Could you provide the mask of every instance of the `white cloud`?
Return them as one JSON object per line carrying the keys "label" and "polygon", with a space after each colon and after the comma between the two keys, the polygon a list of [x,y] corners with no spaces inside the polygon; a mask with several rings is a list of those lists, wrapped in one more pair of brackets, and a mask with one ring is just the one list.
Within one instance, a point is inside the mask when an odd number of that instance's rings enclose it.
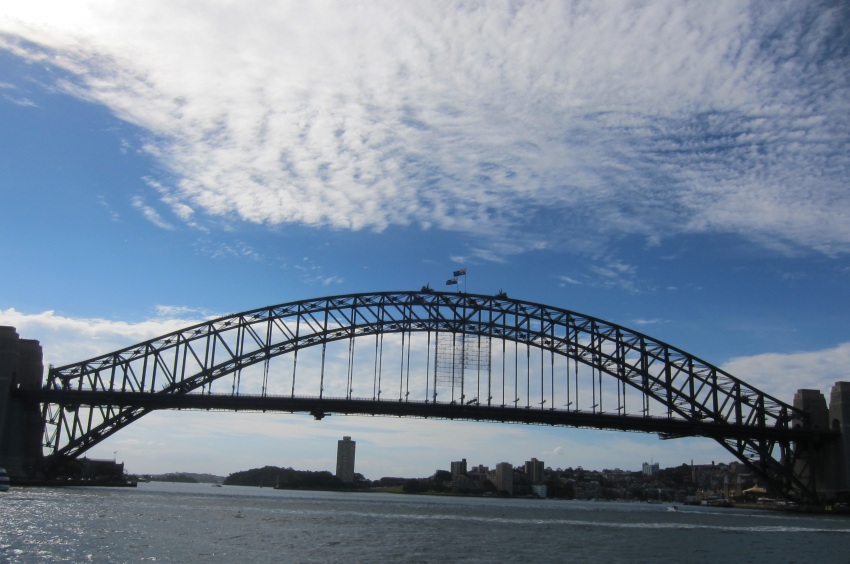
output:
{"label": "white cloud", "polygon": [[334,275],[323,278],[320,283],[324,286],[337,285],[344,283],[344,277]]}
{"label": "white cloud", "polygon": [[38,339],[43,347],[45,365],[50,364],[58,366],[86,359],[144,341],[190,325],[197,321],[189,319],[172,318],[129,322],[95,318],[72,318],[50,311],[33,314],[25,313],[12,308],[4,310],[0,309],[0,324],[16,327],[21,338]]}
{"label": "white cloud", "polygon": [[111,222],[118,222],[120,219],[120,215],[110,204],[105,196],[99,195],[97,198],[98,203],[105,209],[109,217]]}
{"label": "white cloud", "polygon": [[834,347],[822,350],[781,353],[768,353],[733,359],[723,365],[723,369],[739,378],[779,399],[790,403],[797,389],[814,389],[823,392],[828,403],[831,388],[836,381],[850,381],[850,343],[842,343]]}
{"label": "white cloud", "polygon": [[[608,259],[599,264],[590,265],[590,284],[606,288],[619,288],[632,293],[639,293],[635,280],[637,273],[637,267],[618,260],[612,260]],[[566,281],[562,276],[562,281]]]}
{"label": "white cloud", "polygon": [[35,107],[38,105],[31,100],[25,97],[14,97],[7,94],[3,93],[2,98],[16,105],[24,107]]}
{"label": "white cloud", "polygon": [[295,270],[298,271],[300,278],[305,284],[326,286],[337,285],[344,283],[344,277],[335,274],[331,275],[326,274],[323,267],[317,264],[308,257],[303,257],[300,263],[294,266]]}
{"label": "white cloud", "polygon": [[[475,234],[497,245],[471,251],[479,259],[492,260],[546,244],[565,244],[590,253],[622,233],[642,235],[652,243],[681,232],[736,232],[782,249],[804,247],[839,254],[850,250],[850,200],[845,185],[850,159],[845,150],[850,123],[845,54],[829,48],[841,32],[840,7],[768,2],[650,3],[537,2],[466,4],[446,0],[426,3],[208,3],[203,6],[163,1],[128,4],[76,3],[73,11],[60,2],[51,9],[13,2],[5,7],[0,44],[14,53],[64,67],[72,76],[60,84],[70,93],[108,106],[116,115],[151,132],[150,150],[177,180],[158,194],[183,222],[201,212],[270,224],[293,222],[355,230],[413,224]],[[148,206],[139,208],[158,226],[168,225]],[[40,51],[16,40],[19,36],[44,46]]]}
{"label": "white cloud", "polygon": [[141,211],[143,216],[149,221],[158,227],[167,230],[173,230],[176,228],[171,224],[164,220],[156,210],[146,204],[142,198],[137,196],[132,199],[132,206]]}
{"label": "white cloud", "polygon": [[647,319],[645,318],[638,318],[632,322],[639,326],[652,325],[666,322],[665,320],[658,318]]}
{"label": "white cloud", "polygon": [[239,258],[246,258],[255,261],[259,261],[263,259],[263,254],[255,249],[250,245],[240,240],[233,240],[229,243],[225,242],[213,241],[206,239],[199,239],[196,244],[199,251],[212,259],[221,260],[234,257]]}
{"label": "white cloud", "polygon": [[563,275],[558,277],[561,282],[560,286],[563,287],[568,284],[573,285],[582,285],[582,282],[570,276]]}
{"label": "white cloud", "polygon": [[159,193],[163,202],[171,207],[172,211],[183,221],[189,223],[194,213],[192,208],[173,196],[170,190],[154,179],[149,177],[144,177],[143,180],[152,188]]}
{"label": "white cloud", "polygon": [[192,318],[188,316],[197,316],[200,318],[209,318],[211,317],[209,313],[202,309],[185,306],[156,305],[155,310],[158,318],[175,318],[184,320]]}

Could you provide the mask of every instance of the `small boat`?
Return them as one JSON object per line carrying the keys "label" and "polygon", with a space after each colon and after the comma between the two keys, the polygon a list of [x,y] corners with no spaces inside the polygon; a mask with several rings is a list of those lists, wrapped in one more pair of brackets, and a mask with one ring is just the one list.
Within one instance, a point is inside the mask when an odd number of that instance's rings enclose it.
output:
{"label": "small boat", "polygon": [[677,506],[673,505],[674,506],[668,506],[667,511],[670,512],[678,512],[678,510]]}
{"label": "small boat", "polygon": [[9,477],[6,471],[3,467],[0,467],[0,492],[4,492],[10,490],[10,482]]}

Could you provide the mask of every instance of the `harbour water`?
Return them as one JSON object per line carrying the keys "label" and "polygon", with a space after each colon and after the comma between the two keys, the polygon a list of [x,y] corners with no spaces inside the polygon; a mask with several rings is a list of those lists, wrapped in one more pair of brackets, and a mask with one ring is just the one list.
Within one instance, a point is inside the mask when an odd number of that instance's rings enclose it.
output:
{"label": "harbour water", "polygon": [[198,484],[140,483],[138,488],[15,488],[0,495],[0,562],[307,562],[599,562],[847,562],[850,554],[850,518],[765,511],[681,506],[675,511],[662,504],[420,496],[367,493],[305,492],[227,486],[219,488]]}

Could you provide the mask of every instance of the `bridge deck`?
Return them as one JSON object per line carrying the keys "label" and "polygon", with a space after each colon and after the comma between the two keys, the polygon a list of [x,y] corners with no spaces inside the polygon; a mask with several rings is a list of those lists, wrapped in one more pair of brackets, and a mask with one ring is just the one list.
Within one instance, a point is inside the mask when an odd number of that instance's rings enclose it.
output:
{"label": "bridge deck", "polygon": [[[689,421],[672,417],[637,416],[574,410],[516,407],[510,406],[368,399],[364,398],[304,397],[189,393],[183,394],[146,393],[142,392],[128,393],[103,391],[42,389],[27,391],[18,390],[17,395],[26,401],[48,402],[68,406],[107,406],[151,410],[168,409],[308,413],[319,419],[329,415],[370,415],[516,423],[656,433],[666,438],[689,436],[701,436],[716,439],[756,439],[788,441],[812,441],[813,435],[811,430],[766,427],[756,428],[725,423]],[[828,440],[839,436],[834,431],[818,432],[818,440]]]}

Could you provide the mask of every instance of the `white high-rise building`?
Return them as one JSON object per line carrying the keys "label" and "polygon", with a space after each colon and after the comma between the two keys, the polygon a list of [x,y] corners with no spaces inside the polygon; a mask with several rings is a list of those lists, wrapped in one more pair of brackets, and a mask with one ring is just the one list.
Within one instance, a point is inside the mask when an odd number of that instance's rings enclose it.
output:
{"label": "white high-rise building", "polygon": [[658,474],[660,470],[660,466],[659,463],[650,463],[644,462],[642,466],[642,471],[644,475],[649,476],[653,476]]}
{"label": "white high-rise building", "polygon": [[355,452],[356,442],[351,440],[351,436],[344,436],[342,440],[338,441],[337,460],[336,475],[343,483],[350,483],[354,481]]}

